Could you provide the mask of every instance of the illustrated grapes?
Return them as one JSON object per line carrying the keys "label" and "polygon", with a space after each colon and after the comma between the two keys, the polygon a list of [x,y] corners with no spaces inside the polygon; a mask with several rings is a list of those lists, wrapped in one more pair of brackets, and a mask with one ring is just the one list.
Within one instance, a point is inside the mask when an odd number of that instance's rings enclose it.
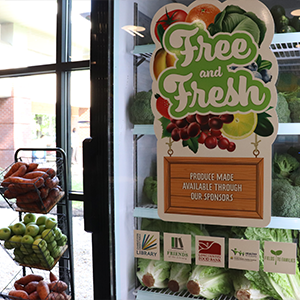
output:
{"label": "illustrated grapes", "polygon": [[194,115],[189,115],[185,118],[181,119],[171,119],[171,122],[167,125],[166,129],[171,135],[173,141],[177,141],[181,140],[186,141],[192,138],[197,138],[198,143],[205,145],[209,149],[213,149],[217,147],[223,150],[227,150],[232,153],[236,148],[236,144],[230,141],[225,137],[223,137],[221,130],[224,124],[229,124],[234,120],[234,116],[231,114],[224,114],[220,115],[208,114],[207,115],[193,114]]}

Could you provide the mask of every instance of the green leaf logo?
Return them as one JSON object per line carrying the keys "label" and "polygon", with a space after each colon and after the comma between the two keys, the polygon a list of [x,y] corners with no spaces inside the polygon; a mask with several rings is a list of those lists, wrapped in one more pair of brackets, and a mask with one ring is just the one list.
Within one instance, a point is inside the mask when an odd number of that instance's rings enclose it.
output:
{"label": "green leaf logo", "polygon": [[275,265],[277,265],[278,257],[279,256],[284,252],[281,250],[276,250],[278,251],[272,250],[270,251],[272,255],[273,254],[276,258],[275,261]]}

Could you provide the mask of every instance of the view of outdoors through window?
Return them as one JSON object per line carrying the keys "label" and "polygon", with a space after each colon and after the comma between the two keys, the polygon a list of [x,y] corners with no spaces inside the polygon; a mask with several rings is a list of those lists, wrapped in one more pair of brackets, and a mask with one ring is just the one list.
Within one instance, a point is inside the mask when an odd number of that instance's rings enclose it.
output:
{"label": "view of outdoors through window", "polygon": [[[70,192],[83,193],[82,160],[82,141],[90,135],[90,89],[89,68],[77,70],[72,68],[72,63],[88,61],[90,57],[90,18],[91,0],[70,0],[71,15],[68,19],[71,30],[69,37],[66,33],[66,41],[61,41],[67,45],[67,38],[70,38],[70,47],[66,60],[70,63],[67,70],[63,70],[62,62],[57,62],[57,44],[61,42],[57,38],[57,29],[58,3],[54,0],[41,1],[31,0],[0,0],[0,71],[7,72],[10,76],[0,78],[0,171],[5,169],[13,163],[15,151],[20,148],[52,148],[57,146],[58,142],[57,125],[58,119],[56,114],[59,110],[63,111],[65,107],[70,107],[68,125],[70,129],[63,144],[67,145],[65,150],[70,164]],[[92,299],[92,270],[91,239],[90,235],[84,231],[83,224],[82,201],[73,201],[73,235],[75,278],[75,293],[77,299]],[[57,77],[55,64],[60,63],[60,72],[69,73],[70,80],[63,90],[58,92],[66,96],[70,103],[60,108],[57,104]],[[0,292],[12,278],[15,274],[15,266],[1,264],[0,281]],[[0,214],[1,218],[0,227],[14,222],[12,210],[5,205],[5,201],[0,196]],[[32,160],[51,162],[53,154],[49,150],[44,153],[32,151]],[[11,76],[15,70],[27,67],[40,68],[36,75],[32,72]],[[7,255],[0,246],[0,261],[7,261]],[[4,208],[10,212],[3,215]],[[54,67],[49,71],[50,64]]]}

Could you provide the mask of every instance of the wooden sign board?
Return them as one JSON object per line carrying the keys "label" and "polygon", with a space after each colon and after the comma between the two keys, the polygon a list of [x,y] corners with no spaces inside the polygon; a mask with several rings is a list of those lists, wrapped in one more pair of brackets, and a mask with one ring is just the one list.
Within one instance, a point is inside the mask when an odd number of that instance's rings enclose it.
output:
{"label": "wooden sign board", "polygon": [[264,185],[263,176],[263,158],[244,158],[176,157],[164,157],[164,212],[168,214],[180,214],[227,217],[234,218],[244,218],[263,219],[263,189]]}

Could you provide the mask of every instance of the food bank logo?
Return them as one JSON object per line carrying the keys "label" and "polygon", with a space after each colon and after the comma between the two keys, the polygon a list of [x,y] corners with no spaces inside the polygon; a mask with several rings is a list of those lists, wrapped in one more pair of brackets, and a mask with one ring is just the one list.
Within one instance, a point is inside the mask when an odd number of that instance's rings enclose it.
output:
{"label": "food bank logo", "polygon": [[134,240],[134,244],[135,248],[134,249],[135,257],[140,258],[146,258],[150,259],[159,260],[160,258],[160,253],[159,232],[135,230]]}
{"label": "food bank logo", "polygon": [[200,255],[201,254],[206,254],[217,255],[221,255],[221,246],[219,243],[212,241],[199,241],[198,250]]}
{"label": "food bank logo", "polygon": [[155,238],[154,240],[154,236],[153,234],[150,238],[150,235],[144,234],[143,240],[142,243],[142,250],[152,250],[157,249],[157,243]]}
{"label": "food bank logo", "polygon": [[225,239],[220,237],[197,236],[196,235],[195,246],[195,254],[196,264],[199,265],[203,265],[220,267],[224,267],[224,253]]}

